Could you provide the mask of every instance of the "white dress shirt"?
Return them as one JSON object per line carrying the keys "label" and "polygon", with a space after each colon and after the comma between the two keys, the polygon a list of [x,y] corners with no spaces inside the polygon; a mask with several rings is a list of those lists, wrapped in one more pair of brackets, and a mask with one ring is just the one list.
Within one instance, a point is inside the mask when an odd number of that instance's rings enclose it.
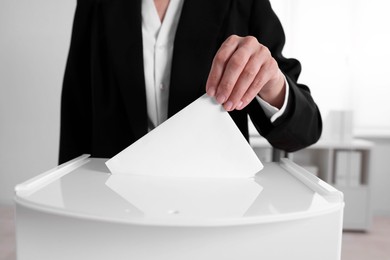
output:
{"label": "white dress shirt", "polygon": [[[171,0],[167,8],[163,21],[161,22],[153,0],[142,0],[142,26],[143,48],[144,69],[146,89],[147,109],[149,120],[153,125],[148,128],[156,127],[167,119],[169,90],[171,71],[172,58],[174,46],[174,40],[184,0]],[[288,98],[288,85],[286,80],[286,95],[284,104],[280,110],[258,97],[257,99],[263,109],[272,122],[284,112]]]}

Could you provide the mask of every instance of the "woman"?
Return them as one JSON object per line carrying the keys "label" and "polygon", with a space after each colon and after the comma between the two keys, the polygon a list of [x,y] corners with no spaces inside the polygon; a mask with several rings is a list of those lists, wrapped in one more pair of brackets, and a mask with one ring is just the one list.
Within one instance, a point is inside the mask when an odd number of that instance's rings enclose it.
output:
{"label": "woman", "polygon": [[63,86],[61,116],[60,163],[64,162],[86,152],[94,157],[111,157],[144,135],[152,129],[206,92],[224,106],[246,138],[248,138],[248,114],[257,129],[274,147],[292,152],[314,143],[319,139],[322,128],[320,113],[306,86],[297,83],[301,68],[298,60],[285,58],[281,55],[285,40],[283,29],[268,0],[132,0],[79,0],[76,10],[72,38]]}

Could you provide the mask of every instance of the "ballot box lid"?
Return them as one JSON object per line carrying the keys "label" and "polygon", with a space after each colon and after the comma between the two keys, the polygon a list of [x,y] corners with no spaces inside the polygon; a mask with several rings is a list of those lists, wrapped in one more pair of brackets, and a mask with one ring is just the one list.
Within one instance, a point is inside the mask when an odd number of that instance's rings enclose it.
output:
{"label": "ballot box lid", "polygon": [[221,178],[157,177],[137,175],[127,175],[111,174],[105,165],[106,159],[91,158],[87,155],[84,155],[37,176],[15,187],[15,203],[36,210],[52,214],[60,214],[66,217],[72,217],[140,225],[177,226],[217,226],[240,225],[288,221],[318,216],[342,210],[344,205],[342,193],[323,181],[289,160],[284,158],[280,163],[265,163],[263,169],[253,178]]}

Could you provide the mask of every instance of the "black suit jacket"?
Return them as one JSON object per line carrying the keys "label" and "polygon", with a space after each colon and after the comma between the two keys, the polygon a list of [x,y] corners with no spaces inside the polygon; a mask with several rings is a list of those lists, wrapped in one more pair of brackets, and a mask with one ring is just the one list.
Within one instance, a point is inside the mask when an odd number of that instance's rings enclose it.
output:
{"label": "black suit jacket", "polygon": [[[145,86],[144,78],[141,21],[141,0],[78,0],[74,21],[70,49],[63,84],[61,112],[60,164],[83,153],[88,153],[95,157],[111,157],[147,133],[147,120]],[[288,106],[284,115],[271,124],[258,103],[254,101],[241,111],[234,111],[230,114],[244,136],[248,139],[247,115],[249,115],[258,131],[275,147],[291,152],[316,142],[320,136],[322,127],[320,113],[306,86],[296,83],[302,67],[297,60],[284,58],[281,54],[285,40],[283,29],[268,0],[185,0],[175,38],[171,77],[168,116],[171,116],[205,93],[205,85],[214,55],[224,40],[233,33],[241,36],[252,35],[269,48],[289,82],[290,90]]]}

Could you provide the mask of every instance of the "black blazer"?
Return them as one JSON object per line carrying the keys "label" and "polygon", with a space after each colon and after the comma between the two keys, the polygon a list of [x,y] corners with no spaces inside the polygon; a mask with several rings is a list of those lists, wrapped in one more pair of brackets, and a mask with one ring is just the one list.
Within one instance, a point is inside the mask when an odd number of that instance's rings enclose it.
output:
{"label": "black blazer", "polygon": [[[70,49],[63,84],[61,112],[60,154],[59,159],[60,163],[64,162],[84,153],[88,153],[95,157],[110,158],[147,133],[146,99],[143,66],[141,19],[141,0],[78,0],[74,21]],[[241,36],[252,35],[269,48],[289,82],[290,88],[288,106],[284,115],[271,124],[258,103],[254,101],[241,111],[234,111],[230,114],[244,136],[248,139],[247,115],[249,115],[258,131],[275,147],[291,152],[307,146],[317,141],[321,133],[322,125],[319,111],[306,86],[296,83],[302,67],[297,60],[284,58],[281,53],[285,42],[283,29],[268,0],[185,0],[175,38],[171,77],[168,116],[171,116],[205,93],[205,85],[214,55],[224,40],[233,33]]]}

